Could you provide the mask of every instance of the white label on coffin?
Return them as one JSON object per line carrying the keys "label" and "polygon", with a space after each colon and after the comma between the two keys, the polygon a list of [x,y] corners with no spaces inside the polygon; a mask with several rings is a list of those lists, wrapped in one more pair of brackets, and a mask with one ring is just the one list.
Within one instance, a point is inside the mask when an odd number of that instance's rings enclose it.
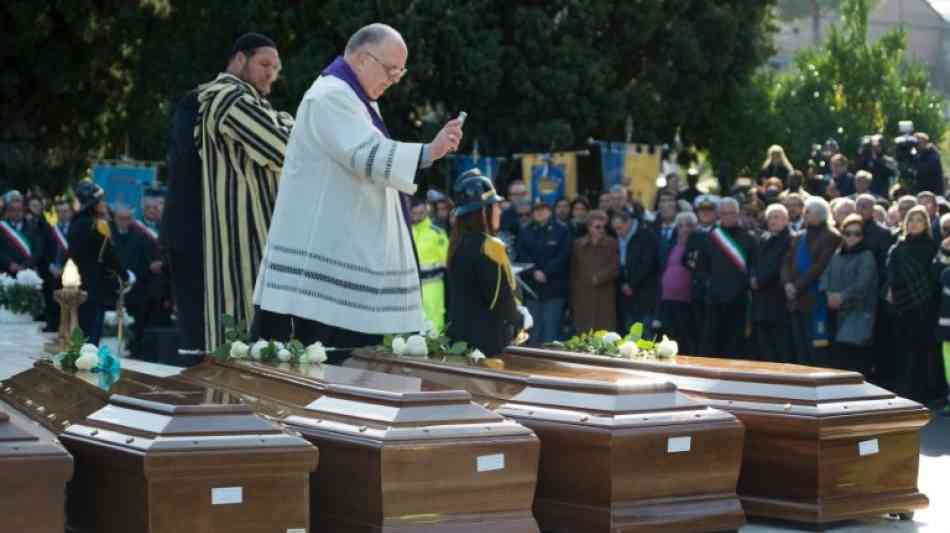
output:
{"label": "white label on coffin", "polygon": [[287,529],[286,533],[306,533],[306,528],[294,528],[292,529]]}
{"label": "white label on coffin", "polygon": [[859,455],[862,456],[871,455],[879,453],[879,444],[878,439],[872,439],[870,440],[858,442]]}
{"label": "white label on coffin", "polygon": [[668,439],[667,453],[680,453],[689,452],[691,448],[691,436],[686,436],[684,437],[672,437]]}
{"label": "white label on coffin", "polygon": [[243,500],[243,489],[240,487],[228,487],[212,488],[212,505],[218,505],[241,504]]}
{"label": "white label on coffin", "polygon": [[477,456],[477,472],[484,472],[488,471],[501,470],[505,468],[505,458],[504,454],[493,454],[491,455]]}

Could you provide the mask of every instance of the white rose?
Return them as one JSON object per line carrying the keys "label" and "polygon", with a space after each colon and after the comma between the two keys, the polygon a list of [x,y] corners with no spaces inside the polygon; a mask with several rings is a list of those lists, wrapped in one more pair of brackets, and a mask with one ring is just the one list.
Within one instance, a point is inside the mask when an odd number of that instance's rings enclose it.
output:
{"label": "white rose", "polygon": [[278,352],[279,351],[285,348],[285,344],[281,342],[274,342],[274,344]]}
{"label": "white rose", "polygon": [[428,350],[425,337],[417,335],[412,335],[406,342],[406,354],[411,356],[424,357],[428,356]]}
{"label": "white rose", "polygon": [[268,341],[261,339],[256,342],[251,346],[250,351],[250,355],[252,359],[256,360],[260,360],[262,356],[261,352],[269,345]]}
{"label": "white rose", "polygon": [[622,357],[627,358],[633,358],[637,356],[640,351],[635,342],[627,341],[619,346],[619,352]]}
{"label": "white rose", "polygon": [[405,339],[398,336],[393,339],[392,344],[392,350],[394,354],[399,355],[405,355],[407,346]]}
{"label": "white rose", "polygon": [[604,335],[603,339],[604,343],[612,345],[623,339],[618,333],[614,332],[609,332]]}
{"label": "white rose", "polygon": [[485,355],[479,349],[475,349],[469,354],[469,358],[472,363],[477,364],[482,360],[485,359]]}
{"label": "white rose", "polygon": [[0,273],[0,286],[4,287],[8,287],[16,283],[16,280],[12,277],[5,273]]}
{"label": "white rose", "polygon": [[319,342],[315,342],[306,348],[304,353],[301,357],[301,361],[305,360],[309,363],[324,363],[327,359],[327,355],[324,346]]}
{"label": "white rose", "polygon": [[94,356],[98,356],[98,348],[94,345],[90,343],[86,343],[81,346],[79,353],[80,357],[88,354]]}
{"label": "white rose", "polygon": [[239,341],[234,341],[230,348],[230,357],[236,359],[242,359],[248,357],[250,348],[246,343]]}
{"label": "white rose", "polygon": [[656,349],[657,355],[662,358],[671,358],[677,355],[678,351],[678,343],[670,339],[664,334],[662,341],[656,345]]}
{"label": "white rose", "polygon": [[98,355],[95,353],[85,352],[87,353],[81,353],[80,357],[74,362],[78,370],[91,370],[98,365]]}
{"label": "white rose", "polygon": [[43,282],[36,272],[31,269],[25,269],[18,272],[16,276],[16,282],[20,284],[30,286],[36,288],[42,288]]}
{"label": "white rose", "polygon": [[290,360],[292,356],[291,352],[287,348],[282,348],[277,351],[277,356],[278,360],[282,362],[286,362]]}

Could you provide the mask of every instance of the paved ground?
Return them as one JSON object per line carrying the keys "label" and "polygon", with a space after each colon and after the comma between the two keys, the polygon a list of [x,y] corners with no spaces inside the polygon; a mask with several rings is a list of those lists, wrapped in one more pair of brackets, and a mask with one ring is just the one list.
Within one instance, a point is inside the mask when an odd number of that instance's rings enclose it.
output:
{"label": "paved ground", "polygon": [[[894,519],[883,518],[844,523],[826,530],[835,533],[906,533],[910,532],[933,533],[950,533],[950,418],[935,417],[923,431],[922,452],[920,463],[919,489],[930,497],[930,507],[917,513],[913,521],[901,521]],[[47,339],[40,335],[37,327],[0,325],[0,380],[30,368],[43,352],[43,346]],[[794,524],[752,520],[740,533],[787,533],[813,530],[797,528]],[[177,372],[173,368],[126,359],[122,364],[127,368],[162,376]],[[14,419],[24,422],[28,421],[6,405],[0,402],[0,408],[12,414]]]}

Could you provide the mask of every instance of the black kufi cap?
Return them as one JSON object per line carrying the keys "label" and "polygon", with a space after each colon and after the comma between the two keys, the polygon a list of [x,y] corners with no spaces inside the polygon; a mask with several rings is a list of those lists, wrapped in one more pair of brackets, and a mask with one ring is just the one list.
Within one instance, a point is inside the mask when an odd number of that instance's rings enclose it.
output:
{"label": "black kufi cap", "polygon": [[231,56],[239,52],[248,52],[261,47],[271,47],[276,49],[277,47],[276,43],[271,39],[263,34],[250,32],[252,33],[246,33],[238,38],[233,45],[231,52]]}

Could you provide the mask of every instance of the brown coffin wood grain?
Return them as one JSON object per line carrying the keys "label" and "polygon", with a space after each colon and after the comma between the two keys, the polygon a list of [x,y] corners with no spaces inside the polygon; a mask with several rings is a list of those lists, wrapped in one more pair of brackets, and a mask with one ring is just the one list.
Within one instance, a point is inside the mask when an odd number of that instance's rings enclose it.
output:
{"label": "brown coffin wood grain", "polygon": [[[87,533],[207,533],[216,532],[249,533],[309,528],[309,475],[317,466],[317,450],[305,440],[288,434],[277,425],[254,414],[249,406],[190,403],[196,399],[184,397],[179,404],[113,395],[105,407],[67,428],[59,438],[77,459],[76,475],[70,484],[68,511],[70,531]],[[225,502],[213,500],[219,491],[239,492],[241,497]]]}
{"label": "brown coffin wood grain", "polygon": [[[509,347],[506,353],[544,360],[616,369],[672,381],[684,392],[701,402],[734,413],[747,427],[739,492],[746,513],[750,515],[821,524],[894,512],[908,512],[928,506],[928,500],[917,488],[921,429],[929,420],[929,411],[921,405],[866,382],[860,373],[787,364],[685,356],[670,361],[618,359],[562,351]],[[873,442],[877,444],[878,452],[861,455],[862,442],[869,453]]]}
{"label": "brown coffin wood grain", "polygon": [[67,481],[73,476],[73,458],[57,443],[38,436],[35,431],[12,422],[8,414],[0,408],[0,533],[63,533],[65,525],[65,490]]}
{"label": "brown coffin wood grain", "polygon": [[[630,376],[615,371],[508,356],[502,358],[504,370],[382,354],[358,349],[346,364],[352,367],[417,377],[454,388],[464,388],[484,404],[534,430],[541,440],[541,462],[534,511],[542,530],[564,532],[711,531],[735,529],[744,524],[744,515],[735,492],[743,443],[743,426],[731,415],[690,401],[667,382]],[[686,453],[667,453],[671,438],[691,437],[691,450]]]}
{"label": "brown coffin wood grain", "polygon": [[[445,533],[477,531],[536,533],[539,528],[530,511],[537,481],[539,441],[531,431],[473,403],[469,393],[413,378],[338,367],[313,365],[290,372],[266,366],[210,361],[181,373],[185,380],[212,385],[252,406],[269,406],[265,410],[321,449],[321,463],[313,477],[312,513],[315,531]],[[503,457],[504,466],[487,463]]]}

